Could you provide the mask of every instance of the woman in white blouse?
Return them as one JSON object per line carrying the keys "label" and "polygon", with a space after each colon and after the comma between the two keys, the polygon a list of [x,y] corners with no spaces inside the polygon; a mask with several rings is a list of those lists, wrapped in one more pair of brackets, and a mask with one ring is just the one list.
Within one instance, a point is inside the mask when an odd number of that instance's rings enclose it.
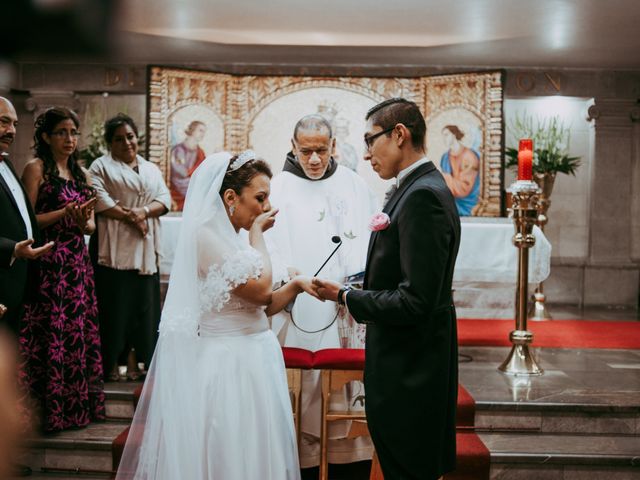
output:
{"label": "woman in white blouse", "polygon": [[160,253],[160,217],[169,211],[171,198],[161,172],[157,166],[138,155],[138,130],[133,120],[124,114],[119,114],[105,122],[104,137],[110,152],[91,163],[90,171],[97,194],[96,213],[97,233],[91,241],[98,243],[93,248],[96,264],[96,285],[102,341],[104,369],[107,380],[118,381],[118,365],[128,363],[128,380],[139,379],[138,361],[149,365],[156,342],[160,311],[159,257]]}

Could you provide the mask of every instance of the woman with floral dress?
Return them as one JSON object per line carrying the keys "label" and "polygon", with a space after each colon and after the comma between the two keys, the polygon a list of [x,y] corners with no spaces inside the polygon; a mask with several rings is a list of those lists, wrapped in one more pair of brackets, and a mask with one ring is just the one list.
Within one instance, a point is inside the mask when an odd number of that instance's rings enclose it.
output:
{"label": "woman with floral dress", "polygon": [[36,119],[34,139],[35,158],[26,165],[22,179],[34,209],[43,240],[55,242],[54,248],[35,263],[39,286],[28,298],[20,330],[20,346],[22,357],[21,384],[28,389],[42,416],[43,431],[51,432],[87,426],[92,420],[104,420],[105,414],[102,363],[93,272],[84,238],[95,229],[93,210],[95,196],[88,173],[78,165],[77,151],[79,120],[74,112],[65,108],[50,108]]}

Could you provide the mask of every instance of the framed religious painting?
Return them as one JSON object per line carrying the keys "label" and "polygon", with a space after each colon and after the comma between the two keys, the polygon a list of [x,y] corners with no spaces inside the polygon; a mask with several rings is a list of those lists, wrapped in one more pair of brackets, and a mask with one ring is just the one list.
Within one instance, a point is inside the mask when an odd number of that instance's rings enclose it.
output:
{"label": "framed religious painting", "polygon": [[472,73],[425,77],[421,79],[425,89],[423,111],[427,125],[426,145],[429,158],[438,166],[454,195],[460,216],[500,216],[502,212],[502,198],[504,175],[503,146],[504,142],[503,128],[502,89],[502,72]]}
{"label": "framed religious painting", "polygon": [[280,172],[291,146],[291,137],[295,124],[302,116],[313,113],[322,114],[331,123],[336,141],[335,160],[360,174],[381,200],[390,183],[381,180],[363,160],[365,146],[363,141],[366,111],[386,98],[403,97],[415,101],[423,111],[427,123],[426,154],[440,168],[456,198],[461,215],[496,216],[501,215],[502,169],[502,74],[498,72],[481,72],[441,76],[404,78],[237,75],[163,67],[150,67],[148,117],[149,147],[148,158],[159,164],[171,189],[174,210],[180,210],[190,175],[207,154],[222,150],[237,153],[250,147],[270,164],[274,172]]}

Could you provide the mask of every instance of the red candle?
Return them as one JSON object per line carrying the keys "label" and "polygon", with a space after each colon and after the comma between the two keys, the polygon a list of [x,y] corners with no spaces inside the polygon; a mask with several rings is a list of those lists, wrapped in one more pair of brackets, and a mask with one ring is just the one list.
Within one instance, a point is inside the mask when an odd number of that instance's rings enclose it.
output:
{"label": "red candle", "polygon": [[519,143],[518,162],[518,180],[532,180],[533,146],[533,141],[530,139],[521,139]]}
{"label": "red candle", "polygon": [[519,142],[519,151],[525,150],[529,150],[533,151],[533,140],[531,139],[520,139]]}

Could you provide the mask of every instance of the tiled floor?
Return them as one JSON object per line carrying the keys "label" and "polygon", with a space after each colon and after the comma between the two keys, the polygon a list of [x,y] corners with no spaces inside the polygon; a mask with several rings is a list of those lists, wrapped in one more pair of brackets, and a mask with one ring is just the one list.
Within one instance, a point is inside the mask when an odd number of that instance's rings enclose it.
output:
{"label": "tiled floor", "polygon": [[640,412],[640,350],[572,349],[531,349],[545,373],[541,376],[523,377],[513,377],[499,372],[497,368],[507,356],[509,351],[509,347],[461,347],[459,352],[470,357],[472,361],[460,364],[460,381],[474,398],[479,408],[484,404],[514,402],[519,410],[534,408],[536,404],[547,406],[554,406],[561,410],[563,405],[570,405],[571,410],[578,411],[596,407],[605,407],[610,411],[631,411]]}

